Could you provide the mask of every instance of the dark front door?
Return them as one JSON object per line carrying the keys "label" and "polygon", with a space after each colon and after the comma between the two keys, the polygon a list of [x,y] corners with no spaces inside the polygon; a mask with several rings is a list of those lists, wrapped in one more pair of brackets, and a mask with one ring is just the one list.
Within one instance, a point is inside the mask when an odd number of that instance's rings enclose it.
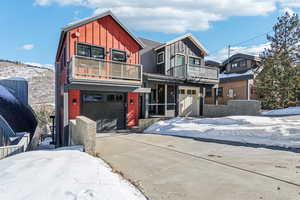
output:
{"label": "dark front door", "polygon": [[126,100],[124,93],[112,93],[90,92],[86,92],[81,95],[81,115],[85,116],[97,122],[97,132],[104,132],[121,129],[125,129],[126,128],[125,124],[126,118],[125,116],[126,112],[125,106]]}
{"label": "dark front door", "polygon": [[157,94],[158,100],[158,114],[160,115],[164,115],[165,113],[165,85],[158,84],[158,96]]}

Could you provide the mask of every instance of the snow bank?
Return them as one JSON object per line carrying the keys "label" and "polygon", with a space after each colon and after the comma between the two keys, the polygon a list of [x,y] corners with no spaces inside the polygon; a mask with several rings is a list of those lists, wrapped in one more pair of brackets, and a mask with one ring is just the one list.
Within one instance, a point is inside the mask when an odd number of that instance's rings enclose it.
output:
{"label": "snow bank", "polygon": [[109,200],[144,200],[146,199],[136,188],[116,174],[100,159],[88,155],[88,154],[77,151],[32,151],[9,157],[0,161],[0,200],[21,200],[25,199],[36,200]]}
{"label": "snow bank", "polygon": [[287,108],[279,109],[267,111],[266,112],[262,112],[262,115],[269,116],[277,116],[292,115],[300,115],[300,107],[289,107]]}
{"label": "snow bank", "polygon": [[229,116],[231,117],[213,118],[205,118],[201,119],[197,118],[174,118],[169,120],[157,122],[144,131],[144,133],[162,134],[180,136],[184,136],[198,138],[214,139],[247,143],[260,144],[275,146],[287,147],[300,148],[300,120],[284,118],[285,117],[275,118],[251,116]]}

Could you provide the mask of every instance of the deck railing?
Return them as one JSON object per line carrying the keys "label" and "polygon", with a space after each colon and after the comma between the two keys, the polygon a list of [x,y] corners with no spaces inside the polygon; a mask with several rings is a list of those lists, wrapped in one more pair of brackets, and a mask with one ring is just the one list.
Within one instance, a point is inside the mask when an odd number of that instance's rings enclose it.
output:
{"label": "deck railing", "polygon": [[198,79],[205,79],[218,80],[219,76],[219,69],[214,67],[201,66],[197,65],[187,64],[186,65],[182,65],[173,67],[168,70],[168,75],[170,75],[176,77],[191,79],[193,78]]}
{"label": "deck railing", "polygon": [[109,81],[117,81],[137,83],[142,83],[142,66],[140,65],[126,63],[113,61],[109,60],[96,59],[87,57],[77,56],[73,56],[70,65],[70,69],[69,67],[70,72],[69,77],[74,80]]}

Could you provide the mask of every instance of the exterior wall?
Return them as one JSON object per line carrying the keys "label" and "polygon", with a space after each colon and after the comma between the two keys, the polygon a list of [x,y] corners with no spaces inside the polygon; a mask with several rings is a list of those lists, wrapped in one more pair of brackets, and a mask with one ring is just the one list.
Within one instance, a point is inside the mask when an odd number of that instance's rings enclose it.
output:
{"label": "exterior wall", "polygon": [[254,100],[246,101],[248,100],[230,100],[229,102],[228,100],[228,105],[207,105],[209,104],[204,105],[204,113],[203,113],[205,117],[221,117],[235,115],[243,115],[256,116],[260,115],[261,105],[262,104],[258,101]]}
{"label": "exterior wall", "polygon": [[80,90],[69,90],[69,96],[68,100],[69,108],[69,119],[74,119],[78,116],[80,115]]}
{"label": "exterior wall", "polygon": [[[222,97],[218,97],[218,104],[223,104],[223,105],[227,104],[229,100],[247,100],[248,98],[248,81],[246,80],[242,80],[240,81],[235,81],[219,83],[219,88],[223,87],[223,95]],[[206,104],[214,104],[215,93],[212,90],[212,95],[213,96],[209,97],[206,96],[205,101]],[[229,90],[232,89],[233,89],[235,95],[233,98],[229,97]]]}
{"label": "exterior wall", "polygon": [[203,67],[204,65],[204,58],[200,49],[196,47],[190,39],[186,38],[182,40],[180,40],[178,41],[165,47],[166,48],[165,53],[165,72],[167,73],[168,70],[176,65],[175,55],[178,54],[182,54],[186,55],[185,62],[187,65],[188,61],[188,56],[193,56],[202,58],[201,62]]}
{"label": "exterior wall", "polygon": [[129,92],[128,95],[128,106],[127,121],[128,119],[127,126],[129,127],[136,126],[138,125],[139,115],[139,93]]}
{"label": "exterior wall", "polygon": [[[129,55],[127,62],[131,64],[139,64],[139,52],[140,48],[136,41],[110,16],[107,16],[94,21],[83,25],[69,31],[70,36],[69,39],[69,58],[75,55],[75,42],[80,42],[98,45],[105,47],[105,51],[109,51],[112,48],[128,51]],[[107,55],[105,59],[110,60],[110,55]],[[76,37],[76,33],[79,33],[79,37]]]}

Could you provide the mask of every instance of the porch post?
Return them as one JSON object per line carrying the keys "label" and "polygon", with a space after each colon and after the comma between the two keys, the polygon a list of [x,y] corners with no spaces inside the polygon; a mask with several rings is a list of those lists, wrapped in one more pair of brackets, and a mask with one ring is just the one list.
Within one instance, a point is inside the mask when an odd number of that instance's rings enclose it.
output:
{"label": "porch post", "polygon": [[149,93],[145,93],[145,119],[149,118],[149,104],[148,106],[149,102]]}
{"label": "porch post", "polygon": [[215,90],[215,105],[218,105],[218,86]]}
{"label": "porch post", "polygon": [[165,116],[167,116],[167,101],[168,103],[167,96],[167,84],[163,85],[165,86],[165,107],[164,105],[165,109]]}

